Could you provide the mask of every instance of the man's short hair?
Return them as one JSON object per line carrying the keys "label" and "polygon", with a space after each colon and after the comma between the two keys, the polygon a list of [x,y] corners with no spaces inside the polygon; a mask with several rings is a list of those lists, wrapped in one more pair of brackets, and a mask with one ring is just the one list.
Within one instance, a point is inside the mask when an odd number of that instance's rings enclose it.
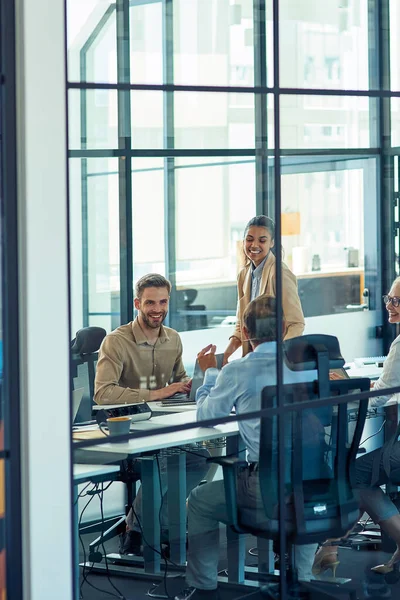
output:
{"label": "man's short hair", "polygon": [[138,280],[135,286],[135,297],[140,299],[142,295],[144,290],[151,287],[163,288],[167,288],[169,296],[171,292],[171,282],[161,275],[156,273],[151,273],[145,275]]}
{"label": "man's short hair", "polygon": [[248,332],[249,339],[254,343],[259,343],[271,341],[276,341],[277,337],[276,304],[276,298],[270,296],[262,295],[250,302],[244,312],[243,320]]}

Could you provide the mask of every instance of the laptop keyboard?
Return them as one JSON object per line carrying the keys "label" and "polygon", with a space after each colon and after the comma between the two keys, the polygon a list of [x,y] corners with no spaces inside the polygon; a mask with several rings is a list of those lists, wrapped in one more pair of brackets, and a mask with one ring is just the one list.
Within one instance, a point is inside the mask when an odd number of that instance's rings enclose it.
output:
{"label": "laptop keyboard", "polygon": [[180,395],[178,396],[173,396],[169,398],[163,399],[161,401],[161,405],[164,406],[175,406],[187,404],[191,405],[195,404],[195,401],[190,399],[189,396],[185,395]]}

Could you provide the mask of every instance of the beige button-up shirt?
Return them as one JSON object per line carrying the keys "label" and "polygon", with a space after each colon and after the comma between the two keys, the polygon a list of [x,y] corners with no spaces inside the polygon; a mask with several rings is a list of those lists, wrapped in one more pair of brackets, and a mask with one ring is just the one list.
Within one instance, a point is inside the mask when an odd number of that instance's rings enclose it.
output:
{"label": "beige button-up shirt", "polygon": [[154,345],[149,344],[136,318],[135,320],[116,329],[105,338],[99,351],[99,358],[96,371],[94,400],[98,404],[129,404],[149,401],[150,390],[155,390],[165,387],[168,383],[179,382],[188,378],[182,362],[182,344],[179,334],[173,329],[161,325],[159,337]]}

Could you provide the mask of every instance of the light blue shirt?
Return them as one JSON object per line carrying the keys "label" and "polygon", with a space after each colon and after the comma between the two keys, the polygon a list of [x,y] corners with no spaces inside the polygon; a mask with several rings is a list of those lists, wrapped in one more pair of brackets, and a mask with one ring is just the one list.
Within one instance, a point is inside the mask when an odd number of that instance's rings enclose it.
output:
{"label": "light blue shirt", "polygon": [[[276,384],[276,357],[277,347],[276,342],[266,342],[257,346],[254,351],[242,358],[229,363],[220,371],[214,368],[207,369],[203,384],[196,392],[197,412],[197,421],[228,416],[234,406],[237,414],[241,414],[261,410],[261,392],[264,387]],[[248,462],[258,462],[259,452],[260,419],[250,419],[238,422],[240,434],[248,451]],[[283,368],[283,377],[284,383],[295,383],[316,380],[318,375],[316,370],[292,372],[284,363]]]}
{"label": "light blue shirt", "polygon": [[260,285],[261,281],[262,273],[265,263],[269,255],[269,253],[257,267],[252,266],[252,273],[251,296],[251,301],[259,296]]}

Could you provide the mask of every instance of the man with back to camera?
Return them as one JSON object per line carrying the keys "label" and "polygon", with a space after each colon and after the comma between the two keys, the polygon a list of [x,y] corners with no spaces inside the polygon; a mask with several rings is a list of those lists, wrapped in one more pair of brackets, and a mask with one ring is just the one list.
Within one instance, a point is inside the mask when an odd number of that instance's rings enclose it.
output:
{"label": "man with back to camera", "polygon": [[[134,305],[139,314],[135,320],[118,328],[106,336],[101,346],[96,371],[94,400],[99,404],[130,404],[157,401],[180,392],[186,393],[190,392],[191,380],[187,375],[182,362],[182,343],[179,335],[174,329],[162,325],[168,312],[171,283],[161,275],[152,273],[142,277],[136,284]],[[141,523],[141,488],[127,517],[127,528],[121,539],[120,550],[121,554],[136,554],[140,552],[141,538],[139,521]],[[205,459],[209,454],[201,449],[194,454],[187,454],[187,495],[204,477],[208,469]],[[161,517],[162,531],[167,531],[167,503],[164,498]],[[166,490],[166,462],[162,457],[160,461],[161,466],[164,494]],[[204,458],[198,455],[203,454]]]}
{"label": "man with back to camera", "polygon": [[[198,421],[228,416],[234,406],[237,414],[260,410],[262,388],[276,383],[276,299],[266,295],[258,297],[249,304],[244,313],[243,322],[243,336],[250,343],[253,351],[244,357],[229,363],[219,372],[216,367],[215,346],[209,345],[197,355],[201,369],[205,372],[204,384],[198,389],[196,396]],[[216,600],[217,593],[219,522],[228,523],[223,479],[199,486],[191,491],[188,502],[188,557],[186,575],[187,587],[176,596],[174,600]],[[258,470],[260,419],[238,421],[239,433],[246,446],[248,465],[238,473],[237,487],[238,505],[254,510],[254,526],[266,519],[258,485]],[[324,429],[320,421],[310,414],[307,424],[314,434],[306,451],[311,453],[312,459],[304,474],[310,478],[315,476],[315,469],[319,474],[324,465]],[[295,557],[299,578],[304,579],[311,577],[311,569],[317,544],[295,545]],[[317,377],[316,371],[292,372],[284,363],[283,368],[284,383],[298,383],[302,381],[311,381]]]}

